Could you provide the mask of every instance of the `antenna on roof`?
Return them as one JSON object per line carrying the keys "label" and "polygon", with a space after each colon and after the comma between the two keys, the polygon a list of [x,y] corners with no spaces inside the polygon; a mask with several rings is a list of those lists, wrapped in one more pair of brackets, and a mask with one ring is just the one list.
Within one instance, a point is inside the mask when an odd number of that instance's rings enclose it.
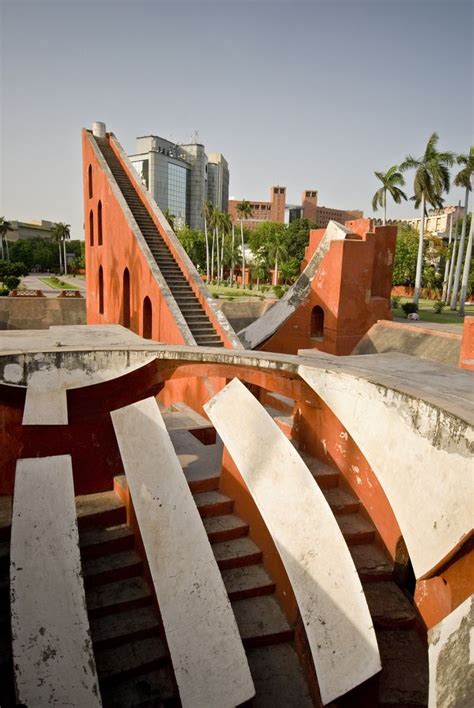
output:
{"label": "antenna on roof", "polygon": [[194,130],[194,131],[191,138],[191,143],[194,144],[198,144],[199,142],[199,132],[198,130]]}

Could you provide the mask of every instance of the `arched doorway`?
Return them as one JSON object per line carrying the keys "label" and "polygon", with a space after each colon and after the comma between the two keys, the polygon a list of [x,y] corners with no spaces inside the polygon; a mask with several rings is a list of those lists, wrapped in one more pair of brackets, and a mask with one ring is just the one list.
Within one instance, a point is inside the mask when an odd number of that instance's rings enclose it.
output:
{"label": "arched doorway", "polygon": [[99,314],[104,314],[104,285],[103,270],[102,266],[99,267],[98,280],[99,302]]}
{"label": "arched doorway", "polygon": [[311,312],[311,328],[310,337],[314,339],[318,339],[322,340],[324,336],[324,310],[319,306],[314,306]]}
{"label": "arched doorway", "polygon": [[100,200],[99,199],[98,206],[98,215],[97,219],[98,235],[98,245],[101,246],[103,242],[102,227],[102,204]]}
{"label": "arched doorway", "polygon": [[123,275],[123,293],[122,316],[122,323],[124,327],[130,328],[130,276],[128,268],[125,268]]}
{"label": "arched doorway", "polygon": [[143,338],[150,339],[152,338],[152,306],[150,298],[146,296],[143,302],[143,325],[142,334]]}

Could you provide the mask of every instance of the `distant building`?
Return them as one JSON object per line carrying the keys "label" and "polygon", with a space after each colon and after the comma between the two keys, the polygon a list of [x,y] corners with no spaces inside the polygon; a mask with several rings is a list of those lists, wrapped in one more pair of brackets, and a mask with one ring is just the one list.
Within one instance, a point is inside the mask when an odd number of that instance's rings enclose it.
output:
{"label": "distant building", "polygon": [[55,222],[40,220],[30,222],[10,221],[11,229],[7,232],[6,237],[11,242],[36,238],[52,238],[52,233],[51,232]]}
{"label": "distant building", "polygon": [[225,211],[228,203],[229,173],[227,161],[220,153],[213,153],[208,157],[205,152],[205,146],[199,143],[185,144],[177,144],[158,136],[151,135],[136,138],[136,153],[129,156],[143,183],[147,188],[163,212],[167,211],[175,217],[176,228],[186,224],[193,228],[202,229],[204,224],[202,212],[204,203],[209,200],[218,208]]}
{"label": "distant building", "polygon": [[[445,239],[449,238],[449,233],[451,221],[453,226],[464,217],[464,208],[460,204],[456,206],[450,206],[440,209],[431,209],[425,219],[425,232],[428,232],[435,236]],[[419,232],[421,217],[414,217],[416,218],[400,219],[394,220],[398,223],[405,223],[411,226]]]}
{"label": "distant building", "polygon": [[[317,206],[318,190],[306,190],[301,194],[301,205],[286,204],[286,187],[274,186],[270,192],[270,201],[255,201],[249,200],[253,213],[249,219],[244,220],[245,226],[251,229],[263,221],[273,221],[281,223],[289,223],[297,219],[305,218],[321,227],[325,228],[331,219],[341,223],[363,217],[363,211],[347,211]],[[234,221],[238,221],[238,206],[242,200],[230,199],[229,204],[229,213]]]}

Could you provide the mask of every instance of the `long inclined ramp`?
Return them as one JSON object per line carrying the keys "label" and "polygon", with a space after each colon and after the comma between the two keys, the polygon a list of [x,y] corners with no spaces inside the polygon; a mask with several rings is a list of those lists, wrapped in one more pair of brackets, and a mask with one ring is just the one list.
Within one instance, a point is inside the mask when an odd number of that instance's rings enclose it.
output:
{"label": "long inclined ramp", "polygon": [[198,346],[223,347],[223,342],[193,291],[187,280],[144,205],[141,201],[132,183],[120,163],[113,150],[105,139],[95,138],[97,144],[112,173],[117,184],[149,248],[166,282],[172,293]]}

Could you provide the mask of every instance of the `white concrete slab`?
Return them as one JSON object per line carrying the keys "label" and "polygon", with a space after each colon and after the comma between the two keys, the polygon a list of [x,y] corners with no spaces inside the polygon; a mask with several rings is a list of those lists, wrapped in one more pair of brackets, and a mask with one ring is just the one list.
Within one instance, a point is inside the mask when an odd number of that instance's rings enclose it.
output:
{"label": "white concrete slab", "polygon": [[270,416],[239,380],[235,379],[205,405],[205,409],[243,477],[276,544],[296,597],[313,656],[323,703],[329,703],[378,672],[381,668],[378,648],[370,614],[356,569],[339,527],[322,492],[298,453]]}
{"label": "white concrete slab", "polygon": [[66,386],[64,373],[58,368],[45,368],[45,370],[35,372],[31,377],[27,387],[22,423],[24,425],[68,425]]}
{"label": "white concrete slab", "polygon": [[84,706],[94,708],[102,705],[99,691],[88,621],[82,576],[71,461],[70,455],[42,458],[17,460],[12,518],[10,576],[12,638],[18,702],[30,707],[45,708],[52,706]]}
{"label": "white concrete slab", "polygon": [[138,403],[113,411],[111,415],[160,608],[182,704],[186,708],[231,708],[251,698],[255,693],[245,653],[224,585],[203,525],[155,399],[149,398]]}
{"label": "white concrete slab", "polygon": [[472,706],[474,702],[474,594],[465,601],[428,632],[429,646],[429,670],[430,674],[429,689],[429,708],[448,708],[466,706]]}
{"label": "white concrete slab", "polygon": [[450,555],[472,531],[472,508],[474,497],[474,469],[468,449],[474,442],[464,437],[472,434],[472,430],[461,428],[455,418],[436,407],[386,385],[369,381],[361,375],[337,372],[305,366],[299,366],[300,375],[328,405],[354,440],[377,476],[387,496],[401,529],[417,578],[424,577]]}

